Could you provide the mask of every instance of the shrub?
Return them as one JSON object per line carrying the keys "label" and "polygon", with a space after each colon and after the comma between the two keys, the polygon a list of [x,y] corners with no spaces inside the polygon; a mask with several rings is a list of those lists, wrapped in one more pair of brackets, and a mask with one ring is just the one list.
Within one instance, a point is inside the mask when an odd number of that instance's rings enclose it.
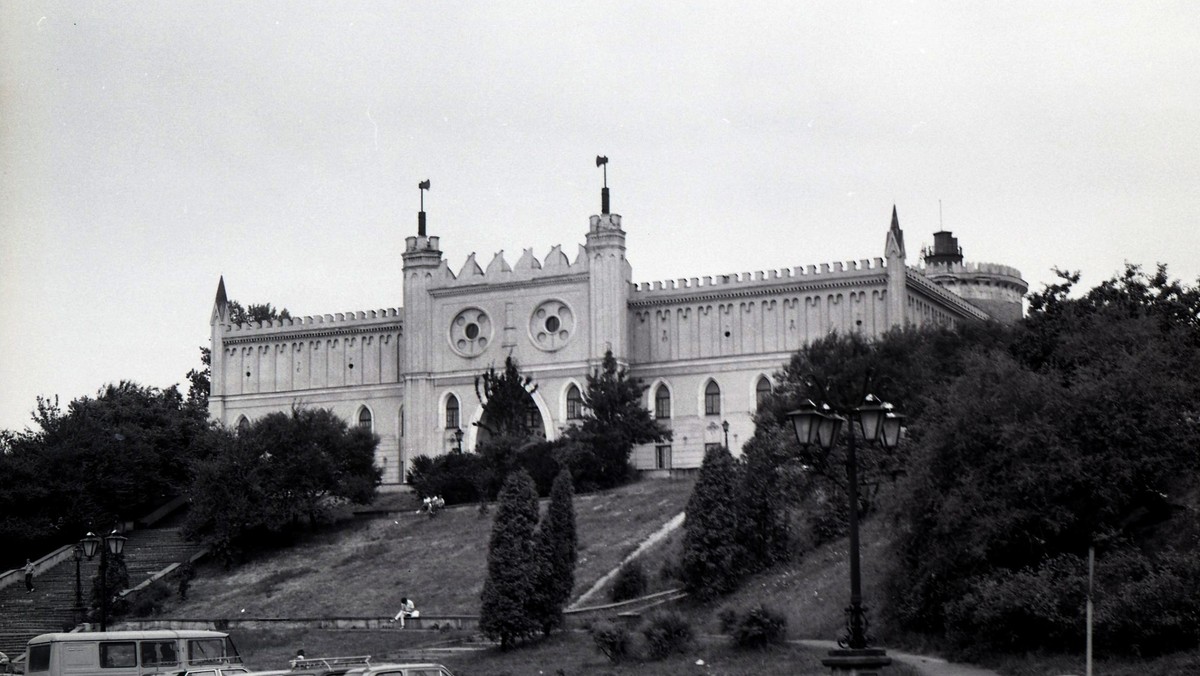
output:
{"label": "shrub", "polygon": [[651,659],[663,659],[673,654],[684,652],[691,644],[693,637],[693,632],[691,626],[681,613],[673,611],[669,611],[653,615],[641,631],[646,640],[646,648],[647,656]]}
{"label": "shrub", "polygon": [[734,643],[738,647],[744,649],[757,649],[773,645],[781,645],[786,642],[787,630],[787,617],[763,603],[742,615],[734,613],[735,618],[730,627]]}
{"label": "shrub", "polygon": [[590,632],[594,643],[599,651],[605,655],[611,662],[617,663],[629,656],[631,644],[631,636],[627,628],[607,622],[599,622],[591,627]]}
{"label": "shrub", "polygon": [[172,596],[171,589],[164,583],[155,583],[135,594],[130,604],[130,614],[135,617],[148,617],[160,614],[167,599]]}
{"label": "shrub", "polygon": [[466,452],[452,452],[437,457],[419,456],[413,459],[407,478],[418,494],[424,496],[440,496],[449,504],[465,504],[479,499],[475,478],[483,469],[484,463],[478,454]]}
{"label": "shrub", "polygon": [[645,594],[648,584],[646,575],[640,563],[635,560],[624,565],[618,573],[611,592],[611,601],[616,602],[637,598]]}

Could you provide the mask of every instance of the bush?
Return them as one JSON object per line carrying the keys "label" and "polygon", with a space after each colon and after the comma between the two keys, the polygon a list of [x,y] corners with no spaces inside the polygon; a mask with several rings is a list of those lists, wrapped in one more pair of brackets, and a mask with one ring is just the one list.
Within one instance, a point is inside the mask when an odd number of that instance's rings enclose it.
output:
{"label": "bush", "polygon": [[611,662],[617,663],[629,656],[631,644],[631,637],[629,631],[625,627],[606,622],[599,622],[592,626],[590,633],[597,649],[607,657]]}
{"label": "bush", "polygon": [[461,504],[473,502],[479,498],[475,479],[484,468],[483,460],[478,454],[465,452],[453,452],[436,457],[420,456],[413,459],[408,476],[408,480],[420,496],[440,496],[449,504]]}
{"label": "bush", "polygon": [[640,563],[635,560],[623,565],[616,577],[611,593],[611,601],[616,602],[637,598],[645,594],[648,584],[646,575]]}
{"label": "bush", "polygon": [[130,614],[135,617],[151,617],[161,613],[166,602],[172,595],[172,591],[166,583],[154,583],[135,594],[130,604]]}
{"label": "bush", "polygon": [[787,617],[764,603],[743,614],[733,611],[731,620],[726,627],[726,618],[723,613],[721,617],[724,632],[730,633],[736,646],[743,649],[758,649],[773,645],[781,645],[786,642],[787,630]]}
{"label": "bush", "polygon": [[653,615],[641,631],[646,640],[646,648],[647,656],[651,659],[663,659],[673,654],[685,652],[693,640],[693,632],[691,626],[681,613],[673,611],[669,611]]}

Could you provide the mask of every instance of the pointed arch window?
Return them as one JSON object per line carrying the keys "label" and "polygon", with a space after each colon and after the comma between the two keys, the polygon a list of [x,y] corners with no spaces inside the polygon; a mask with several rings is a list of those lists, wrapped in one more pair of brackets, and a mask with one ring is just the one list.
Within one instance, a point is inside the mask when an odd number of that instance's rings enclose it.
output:
{"label": "pointed arch window", "polygon": [[248,419],[244,416],[240,416],[236,424],[236,429],[238,433],[242,433],[249,429],[250,425]]}
{"label": "pointed arch window", "polygon": [[705,391],[705,415],[721,415],[721,393],[719,385],[714,381],[710,380],[706,386]]}
{"label": "pointed arch window", "polygon": [[358,419],[358,426],[369,431],[373,430],[373,418],[370,410],[366,406],[362,406],[359,412]]}
{"label": "pointed arch window", "polygon": [[445,429],[456,429],[460,427],[460,413],[459,402],[456,396],[452,394],[447,397],[445,412]]}
{"label": "pointed arch window", "polygon": [[566,416],[568,420],[580,420],[583,416],[583,400],[580,390],[576,385],[572,384],[568,389],[566,397]]}
{"label": "pointed arch window", "polygon": [[761,376],[756,385],[756,410],[761,410],[769,399],[772,394],[772,389],[770,381],[764,376]]}
{"label": "pointed arch window", "polygon": [[670,392],[665,384],[660,384],[655,392],[655,419],[662,420],[670,419],[671,415],[671,399]]}

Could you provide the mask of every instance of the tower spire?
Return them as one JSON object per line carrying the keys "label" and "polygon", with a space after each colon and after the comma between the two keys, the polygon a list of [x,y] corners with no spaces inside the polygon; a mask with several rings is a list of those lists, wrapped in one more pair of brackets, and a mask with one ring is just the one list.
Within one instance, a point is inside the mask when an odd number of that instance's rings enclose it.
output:
{"label": "tower spire", "polygon": [[602,207],[601,214],[610,214],[610,203],[609,190],[607,186],[607,176],[606,167],[608,160],[607,156],[596,156],[596,163],[597,167],[603,167]]}
{"label": "tower spire", "polygon": [[422,237],[426,236],[426,213],[423,207],[423,201],[424,191],[429,190],[430,188],[430,180],[428,179],[419,182],[418,186],[420,193],[420,210],[418,216],[418,236]]}

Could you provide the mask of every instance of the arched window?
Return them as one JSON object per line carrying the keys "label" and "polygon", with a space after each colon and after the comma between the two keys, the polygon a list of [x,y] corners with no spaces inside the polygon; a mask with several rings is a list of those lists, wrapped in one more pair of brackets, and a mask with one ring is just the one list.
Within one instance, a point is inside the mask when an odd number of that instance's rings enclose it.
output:
{"label": "arched window", "polygon": [[709,381],[705,389],[705,415],[721,415],[721,395],[719,385],[714,381]]}
{"label": "arched window", "polygon": [[445,413],[445,429],[455,429],[460,427],[459,402],[456,396],[452,394],[447,397]]}
{"label": "arched window", "polygon": [[756,409],[760,411],[773,392],[770,381],[764,376],[761,376],[756,385]]}
{"label": "arched window", "polygon": [[670,392],[665,384],[660,384],[655,392],[655,418],[661,420],[671,418],[671,401]]}
{"label": "arched window", "polygon": [[365,405],[359,410],[358,421],[358,426],[369,431],[373,430],[373,419],[370,411]]}
{"label": "arched window", "polygon": [[236,424],[236,430],[240,433],[246,431],[250,425],[248,419],[244,416],[240,416]]}
{"label": "arched window", "polygon": [[567,391],[566,400],[566,416],[568,420],[577,420],[583,418],[583,402],[580,390],[576,385],[572,384]]}

